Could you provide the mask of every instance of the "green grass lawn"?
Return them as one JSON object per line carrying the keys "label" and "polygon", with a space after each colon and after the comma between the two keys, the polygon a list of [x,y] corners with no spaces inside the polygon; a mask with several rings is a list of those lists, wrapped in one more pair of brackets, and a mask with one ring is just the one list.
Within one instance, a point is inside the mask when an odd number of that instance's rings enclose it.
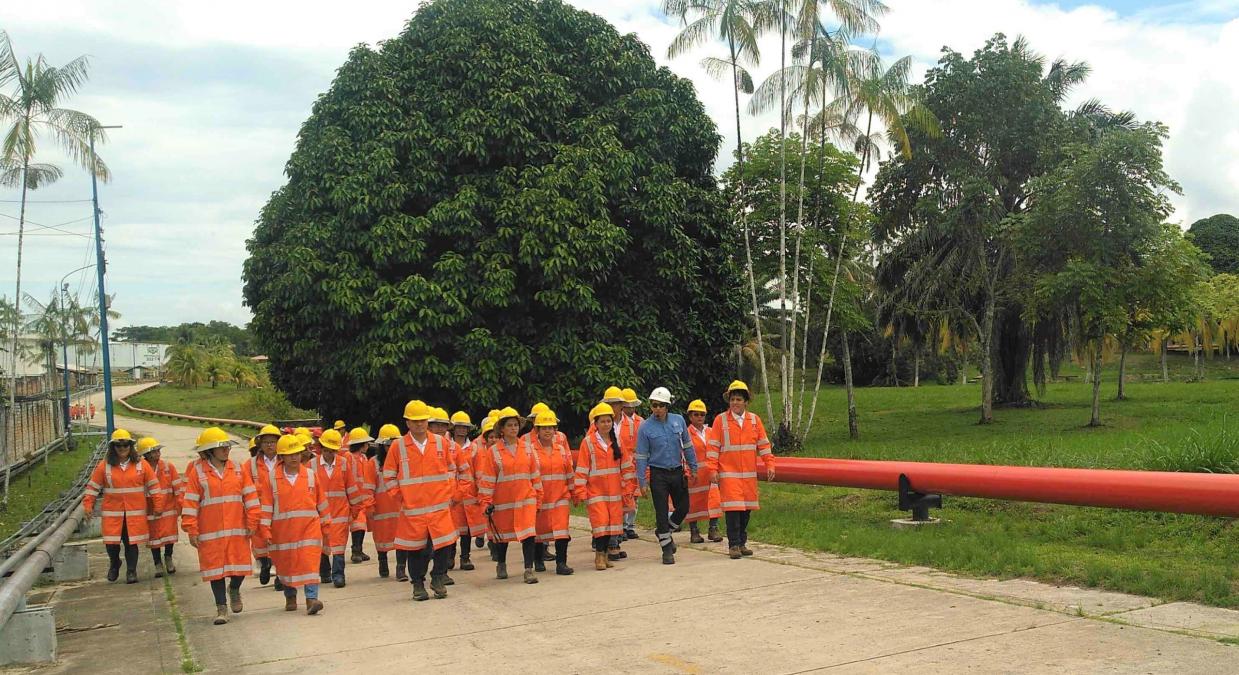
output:
{"label": "green grass lawn", "polygon": [[[315,413],[297,409],[273,411],[262,403],[263,397],[256,395],[256,390],[235,388],[231,385],[222,384],[215,388],[204,386],[193,388],[182,388],[171,385],[163,385],[143,391],[128,398],[128,403],[138,408],[217,418],[250,420],[260,422],[268,422],[278,418],[308,419],[318,417]],[[117,403],[117,414],[166,423],[202,427],[202,423],[134,413]],[[248,427],[227,425],[228,430],[243,436],[253,435],[254,430]]]}
{"label": "green grass lawn", "polygon": [[55,452],[49,456],[46,468],[41,464],[32,468],[22,475],[14,477],[10,485],[10,492],[7,509],[0,510],[0,538],[8,537],[19,529],[22,524],[41,513],[46,505],[68,488],[89,458],[100,437],[96,435],[80,440],[75,436],[74,450],[67,452]]}
{"label": "green grass lawn", "polygon": [[[888,520],[900,516],[894,493],[795,485],[761,485],[762,510],[753,517],[751,532],[754,540],[926,566],[975,575],[1031,578],[1239,608],[1239,533],[1230,519],[946,497],[940,526],[909,530],[893,530]],[[1073,467],[1178,470],[1236,470],[1239,466],[1239,361],[1210,363],[1206,382],[1128,382],[1127,401],[1116,401],[1113,369],[1103,381],[1102,428],[1088,428],[1091,386],[1082,382],[1051,384],[1035,408],[996,410],[994,425],[978,426],[980,385],[857,389],[861,439],[847,438],[845,391],[838,387],[823,391],[813,433],[807,438],[804,456]],[[1151,367],[1161,376],[1154,357],[1137,355],[1135,372]],[[752,409],[765,416],[765,402],[756,400]]]}

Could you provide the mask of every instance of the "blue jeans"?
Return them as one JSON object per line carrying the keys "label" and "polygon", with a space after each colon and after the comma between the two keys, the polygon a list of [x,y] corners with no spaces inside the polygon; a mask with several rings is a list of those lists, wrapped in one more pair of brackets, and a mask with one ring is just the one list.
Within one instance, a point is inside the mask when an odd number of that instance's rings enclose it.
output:
{"label": "blue jeans", "polygon": [[[307,600],[319,598],[318,597],[319,584],[308,584],[304,586],[305,596]],[[284,587],[284,594],[286,598],[297,598],[297,587]]]}
{"label": "blue jeans", "polygon": [[638,506],[634,505],[633,511],[623,513],[623,526],[626,531],[635,529],[635,524]]}

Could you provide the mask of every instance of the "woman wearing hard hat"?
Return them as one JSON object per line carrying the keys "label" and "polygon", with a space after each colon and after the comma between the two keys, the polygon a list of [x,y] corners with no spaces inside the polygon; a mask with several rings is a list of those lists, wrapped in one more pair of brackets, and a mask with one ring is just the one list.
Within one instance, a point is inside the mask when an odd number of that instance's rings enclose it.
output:
{"label": "woman wearing hard hat", "polygon": [[[497,410],[491,410],[483,421],[480,435],[474,439],[471,455],[475,487],[474,493],[476,496],[477,480],[477,458],[480,452],[487,451],[495,441],[496,437],[495,425]],[[497,562],[495,543],[491,536],[474,535],[474,547],[480,549],[484,542],[487,547],[492,562]],[[479,502],[477,509],[483,520],[485,529],[487,519],[483,508]]]}
{"label": "woman wearing hard hat", "polygon": [[155,438],[145,437],[138,441],[136,448],[138,454],[142,456],[157,481],[157,486],[152,492],[152,503],[154,510],[147,516],[150,535],[148,542],[152,555],[156,578],[161,578],[165,573],[174,574],[176,570],[172,557],[175,544],[178,540],[177,524],[180,515],[183,496],[183,480],[172,464],[161,460],[162,445]]}
{"label": "woman wearing hard hat", "polygon": [[534,570],[534,559],[537,509],[542,499],[542,487],[537,458],[530,448],[522,447],[518,440],[522,420],[514,408],[506,407],[498,411],[496,426],[498,438],[489,448],[478,453],[477,460],[478,498],[491,524],[491,536],[496,540],[497,578],[507,579],[506,557],[509,545],[515,542],[521,544],[524,567],[523,581],[528,584],[538,583]]}
{"label": "woman wearing hard hat", "polygon": [[452,438],[457,446],[458,477],[463,481],[460,486],[463,497],[462,505],[464,520],[463,528],[458,524],[461,569],[467,572],[476,568],[471,561],[471,538],[476,537],[480,538],[486,532],[486,519],[476,496],[476,476],[473,467],[476,454],[476,443],[468,437],[473,427],[468,414],[462,411],[457,411],[451,416],[452,428]]}
{"label": "woman wearing hard hat", "polygon": [[379,430],[378,436],[373,445],[375,453],[363,466],[363,481],[374,486],[373,496],[368,507],[367,520],[379,559],[378,570],[380,578],[389,578],[389,553],[395,551],[396,581],[408,582],[406,570],[407,552],[396,548],[395,543],[398,520],[400,513],[400,501],[384,478],[382,469],[392,442],[401,434],[394,424],[384,424]]}
{"label": "woman wearing hard hat", "polygon": [[757,460],[763,461],[768,481],[775,478],[775,462],[770,441],[761,419],[754,413],[746,411],[751,396],[747,384],[738,380],[731,383],[724,395],[730,409],[715,417],[708,443],[710,448],[707,458],[712,476],[719,486],[721,505],[726,521],[729,555],[733,560],[754,554],[747,546],[747,528],[751,512],[759,509],[757,482]]}
{"label": "woman wearing hard hat", "polygon": [[121,549],[123,545],[126,567],[126,583],[137,583],[138,544],[146,543],[149,539],[148,514],[155,512],[152,491],[157,488],[156,478],[145,463],[134,454],[134,437],[125,429],[116,429],[110,438],[106,456],[96,467],[88,482],[83,500],[84,513],[91,517],[98,498],[102,493],[102,535],[109,558],[108,582],[115,582],[119,577]]}
{"label": "woman wearing hard hat", "polygon": [[705,425],[707,410],[706,404],[702,400],[698,399],[689,403],[687,410],[689,426],[689,434],[701,467],[695,479],[690,476],[689,485],[690,508],[686,521],[690,526],[691,543],[705,543],[699,529],[699,522],[709,520],[708,539],[713,542],[723,541],[719,533],[718,521],[722,514],[718,487],[712,476],[706,459],[710,453],[709,439],[710,428]]}
{"label": "woman wearing hard hat", "polygon": [[228,609],[237,614],[243,610],[240,588],[244,578],[252,573],[251,551],[248,534],[258,530],[262,513],[256,489],[248,475],[227,457],[234,443],[222,429],[213,427],[205,430],[199,435],[195,449],[206,457],[188,469],[182,524],[191,544],[197,551],[202,579],[209,583],[214,596],[217,612],[214,624],[220,625],[228,623]]}
{"label": "woman wearing hard hat", "polygon": [[331,583],[337,588],[343,588],[346,584],[344,555],[350,539],[349,525],[354,515],[359,509],[358,489],[347,461],[341,452],[343,440],[340,433],[334,429],[328,429],[322,433],[319,439],[322,453],[309,464],[327,499],[330,515],[324,526],[324,543],[326,547],[320,557],[320,583]]}
{"label": "woman wearing hard hat", "polygon": [[[280,434],[279,429],[269,424],[262,427],[252,441],[251,457],[242,465],[242,471],[247,474],[252,484],[261,492],[270,472],[277,462],[276,447]],[[264,541],[254,531],[250,540],[252,553],[259,566],[259,583],[265,586],[270,582],[272,571],[272,562]]]}
{"label": "woman wearing hard hat", "polygon": [[596,571],[613,567],[611,560],[618,559],[617,537],[623,534],[623,501],[626,495],[631,497],[635,489],[635,472],[632,460],[623,456],[613,423],[615,413],[610,405],[603,401],[589,412],[591,426],[581,443],[577,457],[574,482],[574,495],[576,503],[586,503],[591,527]]}
{"label": "woman wearing hard hat", "polygon": [[545,571],[544,559],[549,547],[553,546],[557,575],[572,575],[573,569],[567,565],[567,552],[570,539],[569,527],[570,501],[573,484],[573,466],[570,448],[565,440],[561,440],[557,428],[559,422],[554,412],[548,409],[537,414],[534,420],[534,432],[525,436],[523,442],[528,450],[536,453],[540,470],[543,492],[536,519],[536,530],[535,571]]}
{"label": "woman wearing hard hat", "polygon": [[348,465],[356,491],[352,501],[356,501],[357,505],[349,525],[351,540],[351,562],[355,564],[369,561],[370,557],[363,551],[365,535],[369,528],[367,513],[372,508],[374,496],[374,482],[366,480],[365,467],[369,462],[368,452],[374,440],[363,427],[354,427],[345,437],[349,452],[342,455],[348,459]]}
{"label": "woman wearing hard hat", "polygon": [[262,511],[260,530],[262,537],[269,542],[269,550],[277,575],[283,586],[286,600],[285,611],[295,611],[297,607],[297,588],[304,587],[307,614],[314,615],[323,610],[323,603],[318,599],[319,583],[319,567],[324,528],[330,516],[325,490],[317,481],[315,473],[303,465],[302,458],[306,443],[302,437],[284,434],[277,443],[278,465],[271,470],[260,496]]}

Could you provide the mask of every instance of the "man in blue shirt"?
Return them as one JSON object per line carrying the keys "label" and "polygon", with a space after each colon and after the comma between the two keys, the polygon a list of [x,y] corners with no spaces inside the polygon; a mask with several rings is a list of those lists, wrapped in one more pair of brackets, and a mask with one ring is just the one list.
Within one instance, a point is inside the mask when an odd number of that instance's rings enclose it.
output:
{"label": "man in blue shirt", "polygon": [[[666,388],[658,387],[648,396],[652,415],[642,423],[637,433],[636,458],[639,485],[637,495],[642,497],[647,489],[646,469],[649,469],[648,486],[656,516],[656,534],[662,550],[662,563],[673,564],[676,547],[671,532],[678,531],[688,513],[690,504],[687,479],[683,468],[686,463],[695,481],[698,468],[697,460],[685,420],[681,415],[668,412],[672,397]],[[669,496],[675,511],[669,515],[667,509]]]}

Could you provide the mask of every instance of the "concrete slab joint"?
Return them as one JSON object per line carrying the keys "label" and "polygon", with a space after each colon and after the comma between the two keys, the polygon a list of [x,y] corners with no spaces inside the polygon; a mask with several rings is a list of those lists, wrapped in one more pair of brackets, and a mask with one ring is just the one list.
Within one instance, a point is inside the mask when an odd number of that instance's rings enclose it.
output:
{"label": "concrete slab joint", "polygon": [[69,542],[63,545],[52,561],[52,570],[50,574],[44,575],[54,582],[80,581],[89,578],[89,561],[86,542]]}
{"label": "concrete slab joint", "polygon": [[49,605],[37,605],[18,610],[0,630],[0,665],[44,663],[55,661],[57,652],[57,640],[54,613]]}

